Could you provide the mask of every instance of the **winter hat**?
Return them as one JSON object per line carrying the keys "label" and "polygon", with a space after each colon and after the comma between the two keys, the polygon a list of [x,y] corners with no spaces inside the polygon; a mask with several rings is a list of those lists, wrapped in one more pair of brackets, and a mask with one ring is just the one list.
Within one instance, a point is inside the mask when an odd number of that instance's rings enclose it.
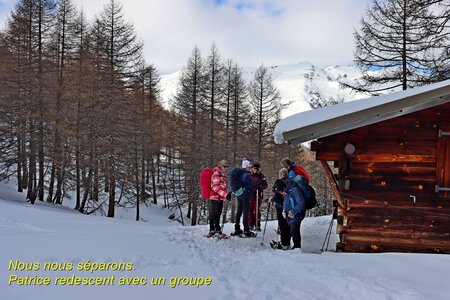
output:
{"label": "winter hat", "polygon": [[249,160],[245,157],[242,159],[242,168],[250,168],[251,166],[251,164]]}

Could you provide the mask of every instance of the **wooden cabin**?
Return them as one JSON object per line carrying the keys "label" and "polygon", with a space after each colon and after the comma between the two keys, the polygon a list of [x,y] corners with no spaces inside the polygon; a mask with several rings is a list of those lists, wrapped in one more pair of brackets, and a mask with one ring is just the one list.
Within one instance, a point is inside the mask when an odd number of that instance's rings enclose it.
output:
{"label": "wooden cabin", "polygon": [[443,82],[388,95],[338,104],[333,106],[301,113],[282,120],[275,130],[275,138],[277,142],[300,143],[313,140],[310,149],[316,153],[316,160],[321,161],[337,199],[337,229],[340,239],[336,249],[347,252],[413,252],[450,253],[450,80]]}

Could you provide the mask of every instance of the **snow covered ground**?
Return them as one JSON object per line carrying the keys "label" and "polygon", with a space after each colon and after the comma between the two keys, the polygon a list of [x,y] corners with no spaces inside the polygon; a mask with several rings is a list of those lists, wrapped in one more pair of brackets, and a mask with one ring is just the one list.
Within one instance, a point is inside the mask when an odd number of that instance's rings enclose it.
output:
{"label": "snow covered ground", "polygon": [[[144,222],[83,215],[69,209],[40,203],[34,206],[23,202],[24,196],[15,192],[10,186],[0,184],[0,299],[219,299],[449,299],[450,255],[384,253],[380,254],[355,254],[327,252],[319,254],[331,217],[307,218],[302,226],[303,252],[272,250],[268,242],[275,238],[276,221],[268,223],[264,245],[260,246],[262,235],[255,238],[231,238],[227,240],[206,239],[202,236],[207,230],[207,226],[185,227],[167,219],[167,212],[156,206],[142,208]],[[54,285],[55,277],[72,277],[115,277],[114,285]],[[128,271],[76,270],[80,262],[85,268],[88,261],[92,263],[131,262],[133,269]],[[173,277],[211,278],[211,284],[197,287],[180,285],[172,287],[169,280]],[[18,280],[7,285],[13,274],[19,277],[51,277],[50,285],[18,285]],[[59,271],[44,270],[45,262],[72,263],[73,270]],[[148,277],[147,285],[118,285],[121,277]],[[8,270],[17,261],[22,263],[39,262],[37,271]],[[150,285],[151,277],[167,278],[165,285]],[[225,232],[230,234],[233,224],[226,224]],[[329,246],[333,247],[337,239],[334,234]]]}

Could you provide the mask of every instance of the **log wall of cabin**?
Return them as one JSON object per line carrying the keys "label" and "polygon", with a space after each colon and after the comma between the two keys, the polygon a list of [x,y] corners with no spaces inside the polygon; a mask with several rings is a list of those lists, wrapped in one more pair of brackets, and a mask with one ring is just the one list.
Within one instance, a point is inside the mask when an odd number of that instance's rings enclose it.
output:
{"label": "log wall of cabin", "polygon": [[[338,231],[341,241],[338,246],[344,251],[353,252],[439,252],[450,253],[450,192],[436,192],[436,186],[450,185],[450,136],[439,136],[439,130],[447,133],[450,129],[450,103],[439,106],[352,130],[320,139],[313,144],[317,160],[334,162],[339,171],[336,175],[340,192],[345,205],[338,209]],[[354,153],[349,155],[343,151],[348,143],[355,147]]]}

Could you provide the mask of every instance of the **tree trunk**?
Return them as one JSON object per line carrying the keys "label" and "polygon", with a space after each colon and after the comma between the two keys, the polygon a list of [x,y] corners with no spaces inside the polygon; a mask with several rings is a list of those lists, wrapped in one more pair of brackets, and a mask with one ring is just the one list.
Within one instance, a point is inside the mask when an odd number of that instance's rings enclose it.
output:
{"label": "tree trunk", "polygon": [[38,82],[39,87],[38,98],[38,111],[39,115],[38,130],[38,149],[39,171],[38,196],[39,201],[43,201],[44,197],[44,135],[43,131],[44,131],[43,125],[44,121],[43,111],[44,111],[42,95],[43,93],[43,85],[42,76],[43,72],[42,59],[42,39],[43,7],[42,0],[39,0],[39,16],[38,51],[39,60],[38,61],[39,65]]}
{"label": "tree trunk", "polygon": [[35,183],[36,171],[36,155],[35,150],[36,144],[35,142],[34,123],[32,119],[30,122],[30,146],[29,169],[28,180],[27,199],[32,203],[30,204],[34,204],[36,199],[36,187]]}
{"label": "tree trunk", "polygon": [[17,137],[17,191],[21,193],[23,192],[22,181],[22,163],[21,163],[23,159],[22,157],[21,144],[21,138],[20,133]]}
{"label": "tree trunk", "polygon": [[115,179],[114,159],[111,153],[109,160],[108,180],[109,184],[109,195],[108,212],[107,216],[113,218],[114,218],[115,208],[115,187],[116,181],[115,183],[116,177]]}
{"label": "tree trunk", "polygon": [[156,180],[156,169],[153,162],[153,158],[152,161],[152,173],[151,171],[152,177],[152,185],[153,203],[156,204],[157,204],[157,197]]}

